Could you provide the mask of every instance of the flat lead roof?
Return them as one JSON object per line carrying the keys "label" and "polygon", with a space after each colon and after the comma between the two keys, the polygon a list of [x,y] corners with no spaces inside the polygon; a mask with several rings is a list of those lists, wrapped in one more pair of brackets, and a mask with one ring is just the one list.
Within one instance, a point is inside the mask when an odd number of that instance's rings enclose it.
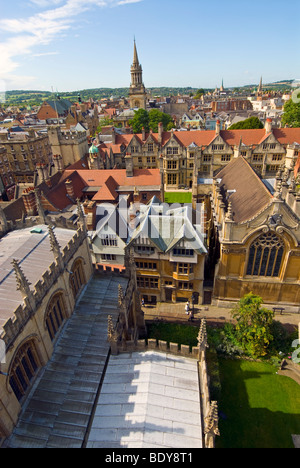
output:
{"label": "flat lead roof", "polygon": [[[37,283],[49,266],[53,263],[54,259],[53,253],[50,249],[50,245],[48,228],[45,224],[10,232],[0,240],[0,335],[2,332],[3,326],[8,319],[12,317],[15,310],[23,301],[21,293],[17,289],[15,274],[12,264],[12,260],[16,259],[26,277],[31,284],[31,289]],[[75,231],[55,227],[54,232],[62,250],[74,236]]]}

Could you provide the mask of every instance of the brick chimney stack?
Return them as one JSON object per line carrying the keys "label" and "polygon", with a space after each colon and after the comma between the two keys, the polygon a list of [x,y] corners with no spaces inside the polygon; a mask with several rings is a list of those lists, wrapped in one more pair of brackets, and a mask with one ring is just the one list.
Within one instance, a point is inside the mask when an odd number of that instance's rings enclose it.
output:
{"label": "brick chimney stack", "polygon": [[65,182],[65,183],[67,194],[71,199],[75,199],[75,194],[74,190],[73,183],[70,179],[67,179]]}
{"label": "brick chimney stack", "polygon": [[33,216],[37,215],[37,209],[35,193],[33,186],[28,188],[23,191],[23,192],[22,196],[26,212],[28,216]]}

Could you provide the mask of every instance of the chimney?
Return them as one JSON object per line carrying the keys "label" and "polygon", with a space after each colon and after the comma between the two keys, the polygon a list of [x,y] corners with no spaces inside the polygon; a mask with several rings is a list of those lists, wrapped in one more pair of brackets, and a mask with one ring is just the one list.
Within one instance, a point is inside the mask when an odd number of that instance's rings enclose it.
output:
{"label": "chimney", "polygon": [[33,216],[37,215],[37,208],[36,201],[35,192],[33,187],[29,187],[23,191],[22,197],[23,199],[25,209],[28,216]]}
{"label": "chimney", "polygon": [[142,131],[142,140],[145,141],[146,137],[145,133],[145,129],[143,126]]}
{"label": "chimney", "polygon": [[140,199],[140,193],[136,186],[134,188],[133,199],[134,203],[139,203]]}
{"label": "chimney", "polygon": [[221,125],[220,120],[217,120],[216,125],[216,135],[219,135],[220,133]]}
{"label": "chimney", "polygon": [[272,120],[273,119],[269,118],[267,119],[266,120],[265,126],[266,134],[268,134],[272,132]]}
{"label": "chimney", "polygon": [[95,201],[92,201],[86,200],[83,205],[84,212],[86,216],[86,221],[87,229],[88,231],[95,230],[96,228],[96,213],[97,205]]}
{"label": "chimney", "polygon": [[125,157],[126,171],[126,177],[133,177],[133,161],[132,157],[128,152]]}
{"label": "chimney", "polygon": [[44,174],[43,167],[42,163],[37,163],[36,166],[36,170],[38,174],[38,177],[40,182],[44,181]]}
{"label": "chimney", "polygon": [[75,194],[74,190],[73,183],[70,179],[67,179],[65,183],[67,194],[71,199],[73,199],[75,198]]}
{"label": "chimney", "polygon": [[49,179],[49,169],[47,164],[43,163],[42,162],[41,166],[43,173],[43,179],[46,181],[50,180]]}
{"label": "chimney", "polygon": [[116,144],[116,134],[114,126],[112,129],[112,144]]}
{"label": "chimney", "polygon": [[58,171],[62,171],[63,169],[63,165],[62,156],[58,154],[57,155],[53,155],[53,160],[55,168]]}

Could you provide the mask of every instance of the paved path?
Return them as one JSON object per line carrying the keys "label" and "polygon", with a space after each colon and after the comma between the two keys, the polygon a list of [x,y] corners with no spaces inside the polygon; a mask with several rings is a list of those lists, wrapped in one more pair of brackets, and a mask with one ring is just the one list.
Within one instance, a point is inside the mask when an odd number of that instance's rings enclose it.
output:
{"label": "paved path", "polygon": [[107,316],[111,314],[115,322],[118,316],[118,283],[126,289],[128,280],[116,277],[94,277],[88,285],[86,290],[80,299],[72,316],[67,323],[56,345],[52,358],[45,367],[40,378],[25,405],[19,419],[18,424],[6,444],[9,448],[80,448],[84,440],[99,386],[107,360],[109,351],[109,345],[107,341]]}
{"label": "paved path", "polygon": [[88,440],[87,448],[202,448],[201,416],[197,360],[153,351],[146,351],[111,356],[109,361]]}
{"label": "paved path", "polygon": [[[145,315],[145,320],[149,320],[158,319],[168,321],[184,322],[188,323],[188,317],[184,311],[185,303],[159,303],[155,306],[147,305],[143,308]],[[195,305],[194,324],[200,324],[201,318],[206,317],[208,322],[223,323],[226,321],[233,321],[230,313],[231,309],[229,308],[220,307],[209,305]],[[300,322],[300,313],[283,312],[283,314],[277,313],[275,315],[275,319],[292,328],[297,327]]]}

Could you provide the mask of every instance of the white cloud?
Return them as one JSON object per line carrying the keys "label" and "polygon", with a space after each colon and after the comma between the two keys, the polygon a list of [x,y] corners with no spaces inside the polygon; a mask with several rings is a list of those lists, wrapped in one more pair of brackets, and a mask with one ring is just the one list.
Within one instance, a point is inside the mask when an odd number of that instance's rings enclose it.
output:
{"label": "white cloud", "polygon": [[33,57],[37,57],[48,56],[58,55],[60,53],[57,51],[53,51],[53,52],[37,53],[33,54]]}
{"label": "white cloud", "polygon": [[[115,7],[132,3],[137,3],[144,0],[41,0],[31,0],[31,5],[45,10],[23,19],[13,19],[5,18],[0,19],[0,30],[5,31],[9,37],[4,42],[0,43],[0,79],[5,80],[10,80],[11,73],[16,71],[19,67],[19,63],[18,58],[32,52],[36,47],[48,45],[59,38],[70,29],[78,16],[85,12],[94,8]],[[36,56],[48,54],[37,51],[34,55]],[[17,77],[14,74],[13,78]]]}

